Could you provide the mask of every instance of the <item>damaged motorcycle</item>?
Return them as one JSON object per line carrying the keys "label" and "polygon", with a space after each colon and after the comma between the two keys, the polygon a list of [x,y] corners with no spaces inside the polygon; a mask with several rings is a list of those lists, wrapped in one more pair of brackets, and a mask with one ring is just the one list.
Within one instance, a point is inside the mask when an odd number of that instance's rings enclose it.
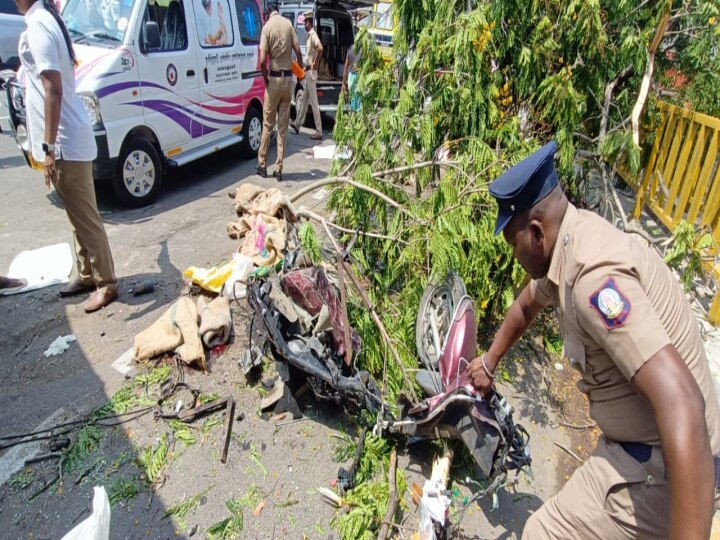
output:
{"label": "damaged motorcycle", "polygon": [[[514,482],[508,475],[512,471],[529,470],[531,462],[528,431],[513,422],[512,409],[505,399],[496,392],[484,398],[474,391],[465,369],[477,353],[476,322],[473,304],[461,279],[452,271],[444,280],[431,282],[424,292],[416,321],[416,342],[421,368],[416,374],[416,381],[429,397],[415,404],[405,398],[395,410],[388,406],[371,375],[347,362],[346,348],[350,347],[356,356],[360,347],[360,339],[350,327],[340,303],[339,292],[320,267],[293,268],[287,261],[282,272],[251,281],[248,287],[248,301],[262,321],[275,356],[301,372],[317,398],[353,404],[376,415],[375,432],[380,435],[409,437],[410,441],[435,439],[460,440],[467,448],[479,473],[488,480],[489,485],[476,491],[461,513],[473,502]],[[434,534],[445,536],[450,533],[449,502],[444,486],[426,486]]]}

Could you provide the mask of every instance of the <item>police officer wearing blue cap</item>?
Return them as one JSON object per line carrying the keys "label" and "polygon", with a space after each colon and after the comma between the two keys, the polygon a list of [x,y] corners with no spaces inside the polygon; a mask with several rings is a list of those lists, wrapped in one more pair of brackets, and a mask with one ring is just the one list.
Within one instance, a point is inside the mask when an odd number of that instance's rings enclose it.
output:
{"label": "police officer wearing blue cap", "polygon": [[557,145],[551,142],[492,182],[489,189],[498,204],[496,234],[502,233],[531,279],[509,310],[487,353],[473,360],[468,369],[474,385],[485,396],[492,388],[496,365],[546,305],[555,307],[564,341],[563,357],[582,374],[577,388],[588,396],[591,414],[603,433],[591,457],[573,475],[564,487],[528,519],[522,539],[709,538],[720,458],[720,424],[720,411],[698,325],[682,288],[657,253],[595,214],[572,206],[561,190],[553,160]]}

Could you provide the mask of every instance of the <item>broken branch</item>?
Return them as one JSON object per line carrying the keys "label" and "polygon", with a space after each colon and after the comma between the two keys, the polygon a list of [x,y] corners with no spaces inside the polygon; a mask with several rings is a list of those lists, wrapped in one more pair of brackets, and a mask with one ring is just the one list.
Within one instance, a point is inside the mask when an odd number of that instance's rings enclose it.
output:
{"label": "broken branch", "polygon": [[399,499],[397,491],[396,480],[397,456],[396,449],[393,449],[390,457],[389,474],[389,501],[387,511],[383,520],[383,522],[378,534],[378,540],[386,540],[389,530],[389,525],[394,521],[394,517]]}

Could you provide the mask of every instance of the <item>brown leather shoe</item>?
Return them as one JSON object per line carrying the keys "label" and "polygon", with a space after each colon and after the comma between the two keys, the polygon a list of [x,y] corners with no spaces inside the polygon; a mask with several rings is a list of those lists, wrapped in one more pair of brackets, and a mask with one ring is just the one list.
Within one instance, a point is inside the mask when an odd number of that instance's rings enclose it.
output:
{"label": "brown leather shoe", "polygon": [[86,313],[90,313],[101,309],[113,301],[117,296],[117,290],[110,290],[105,292],[97,291],[91,293],[87,301],[85,302],[84,307]]}
{"label": "brown leather shoe", "polygon": [[84,284],[80,279],[76,278],[63,287],[59,292],[60,296],[64,298],[73,296],[77,295],[93,290],[96,286],[93,284]]}
{"label": "brown leather shoe", "polygon": [[316,133],[310,136],[311,141],[312,140],[322,140],[322,134],[320,133]]}

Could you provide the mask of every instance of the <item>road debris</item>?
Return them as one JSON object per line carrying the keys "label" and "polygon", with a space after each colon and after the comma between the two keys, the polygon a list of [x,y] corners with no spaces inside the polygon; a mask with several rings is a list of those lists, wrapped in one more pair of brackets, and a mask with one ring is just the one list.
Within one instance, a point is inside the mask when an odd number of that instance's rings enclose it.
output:
{"label": "road debris", "polygon": [[71,334],[64,336],[60,336],[53,341],[49,346],[47,350],[43,353],[45,357],[56,356],[61,354],[68,349],[71,343],[76,341],[76,335]]}

